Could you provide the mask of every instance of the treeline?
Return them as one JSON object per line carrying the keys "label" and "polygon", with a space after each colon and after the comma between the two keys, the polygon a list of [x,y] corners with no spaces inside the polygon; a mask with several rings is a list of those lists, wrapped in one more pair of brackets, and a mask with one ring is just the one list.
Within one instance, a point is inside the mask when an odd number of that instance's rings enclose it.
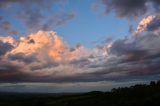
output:
{"label": "treeline", "polygon": [[128,87],[124,87],[114,88],[110,91],[113,92],[123,92],[128,91],[126,92],[130,91],[129,92],[133,90],[135,91],[139,91],[143,90],[143,92],[146,92],[144,90],[150,90],[150,93],[156,91],[160,89],[160,80],[158,81],[151,81],[150,84],[137,84],[133,86]]}
{"label": "treeline", "polygon": [[150,84],[138,84],[133,86],[127,87],[114,88],[109,92],[105,92],[95,91],[83,94],[60,96],[56,97],[53,95],[26,95],[28,96],[17,94],[16,96],[15,94],[11,96],[8,94],[5,96],[0,96],[0,106],[160,106],[160,81],[151,81]]}

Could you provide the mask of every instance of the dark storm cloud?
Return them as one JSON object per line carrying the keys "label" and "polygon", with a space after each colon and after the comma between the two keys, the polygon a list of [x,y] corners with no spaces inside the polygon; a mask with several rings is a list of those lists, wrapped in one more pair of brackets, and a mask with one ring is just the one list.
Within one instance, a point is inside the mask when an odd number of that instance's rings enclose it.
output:
{"label": "dark storm cloud", "polygon": [[106,11],[109,12],[113,10],[116,12],[119,17],[127,17],[125,16],[132,18],[136,16],[138,16],[146,13],[147,9],[146,5],[145,5],[147,0],[103,0],[103,2],[106,6]]}
{"label": "dark storm cloud", "polygon": [[[40,30],[52,30],[56,28],[56,27],[64,24],[73,18],[74,18],[75,14],[74,12],[68,11],[65,10],[65,0],[58,1],[58,0],[20,0],[4,0],[0,1],[0,7],[3,11],[7,13],[8,17],[10,17],[13,19],[19,20],[17,22],[21,24],[22,23],[26,29],[27,32],[34,32]],[[13,9],[17,11],[16,12],[11,10],[12,11],[8,11],[7,8],[13,8],[13,6],[17,6]],[[9,24],[14,26],[14,24],[12,25],[12,23],[9,23],[4,25],[7,26],[4,28],[8,28],[8,25]],[[11,13],[14,16],[10,16]],[[11,31],[13,28],[13,26],[12,29],[10,28]],[[4,26],[3,22],[2,25]],[[5,20],[6,21],[8,22],[9,21]],[[6,31],[5,29],[4,31]]]}
{"label": "dark storm cloud", "polygon": [[106,8],[106,11],[107,13],[111,11],[115,11],[117,15],[117,16],[121,17],[134,18],[138,16],[142,16],[145,15],[149,10],[150,12],[149,6],[147,6],[147,4],[151,4],[153,9],[157,12],[158,12],[160,5],[160,4],[159,0],[102,0],[102,1]]}

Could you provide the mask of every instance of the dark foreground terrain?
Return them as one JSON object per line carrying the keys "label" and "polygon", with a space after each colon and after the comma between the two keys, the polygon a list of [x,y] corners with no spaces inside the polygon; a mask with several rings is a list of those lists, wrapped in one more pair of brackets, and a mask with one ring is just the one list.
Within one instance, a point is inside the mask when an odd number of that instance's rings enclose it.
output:
{"label": "dark foreground terrain", "polygon": [[63,95],[49,94],[39,94],[11,93],[0,93],[0,106],[160,106],[160,81],[154,82],[152,81],[149,85],[143,84],[141,84],[129,87],[113,89],[112,90],[111,92],[103,92],[95,91],[87,93],[81,94],[69,94],[71,95],[66,94],[62,96]]}

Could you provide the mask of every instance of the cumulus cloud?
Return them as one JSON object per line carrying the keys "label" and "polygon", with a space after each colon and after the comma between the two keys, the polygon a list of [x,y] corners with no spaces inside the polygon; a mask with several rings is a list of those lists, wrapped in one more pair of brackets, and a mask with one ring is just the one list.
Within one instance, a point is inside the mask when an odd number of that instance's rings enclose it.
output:
{"label": "cumulus cloud", "polygon": [[[65,41],[54,32],[50,31],[51,32],[39,31],[37,33],[33,33],[29,35],[26,37],[22,37],[21,36],[19,40],[16,40],[11,37],[1,37],[2,47],[5,47],[2,50],[1,54],[6,56],[2,56],[1,62],[7,64],[8,68],[6,68],[4,68],[5,64],[1,64],[2,69],[4,70],[14,70],[11,72],[15,73],[12,77],[17,73],[22,73],[26,75],[26,77],[22,77],[22,78],[23,79],[19,78],[21,82],[25,78],[27,82],[28,81],[39,81],[40,79],[43,81],[49,81],[49,79],[55,79],[59,77],[57,76],[65,76],[65,75],[69,76],[75,73],[80,72],[82,70],[77,68],[80,67],[77,62],[77,64],[72,65],[73,61],[80,61],[84,59],[81,58],[84,58],[89,57],[91,53],[88,49],[83,47],[82,45],[78,45],[74,47],[70,47]],[[11,69],[9,67],[11,67],[14,66],[20,67],[20,69],[15,68],[11,68]],[[3,72],[7,74],[9,72],[7,71],[3,71]],[[16,81],[11,78],[10,81]],[[12,48],[8,48],[10,47],[10,44]],[[15,80],[17,77],[15,75]],[[48,78],[46,78],[47,75]],[[44,76],[45,78],[43,79]]]}
{"label": "cumulus cloud", "polygon": [[25,37],[20,37],[20,39],[15,49],[11,50],[12,54],[22,53],[27,55],[34,54],[38,54],[42,56],[47,56],[51,58],[55,61],[65,61],[74,59],[78,57],[81,48],[82,48],[81,46],[77,46],[71,50],[68,44],[60,37],[54,32],[52,30],[51,32],[39,31],[40,32],[30,34],[29,36]]}
{"label": "cumulus cloud", "polygon": [[160,72],[159,67],[160,57],[160,50],[159,46],[160,38],[159,33],[150,32],[144,33],[139,33],[139,36],[133,36],[132,41],[128,38],[120,39],[114,41],[112,40],[106,40],[106,44],[104,41],[101,45],[94,48],[87,48],[82,45],[78,45],[74,47],[72,47],[53,31],[38,31],[27,36],[21,37],[17,41],[11,37],[2,37],[0,42],[11,45],[12,48],[7,49],[5,52],[1,53],[2,54],[0,62],[0,82],[82,82],[105,81],[123,81],[139,79],[144,80],[142,79],[150,78],[158,76]]}

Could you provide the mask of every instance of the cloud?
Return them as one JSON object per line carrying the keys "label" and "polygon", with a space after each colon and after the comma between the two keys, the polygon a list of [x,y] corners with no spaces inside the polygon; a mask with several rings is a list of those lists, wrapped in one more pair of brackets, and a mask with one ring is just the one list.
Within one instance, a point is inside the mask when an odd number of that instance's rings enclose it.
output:
{"label": "cloud", "polygon": [[[153,74],[157,74],[158,76],[159,70],[158,62],[159,60],[159,54],[160,50],[158,46],[156,46],[160,44],[158,43],[160,39],[159,34],[158,35],[152,32],[148,33],[147,33],[140,35],[131,42],[126,42],[127,40],[128,39],[124,40],[116,41],[113,45],[111,49],[111,54],[115,54],[115,53],[119,55],[119,60],[118,58],[119,63],[117,63],[121,66],[122,66],[123,71],[126,71],[128,74],[128,76],[134,76],[134,74],[142,76],[145,75]],[[122,68],[119,68],[119,72],[121,69]]]}
{"label": "cloud", "polygon": [[18,34],[18,33],[13,26],[9,21],[3,19],[5,18],[1,17],[0,18],[0,25],[1,29],[0,30],[1,34],[8,35],[14,35]]}
{"label": "cloud", "polygon": [[[40,30],[46,30],[44,31],[52,30],[64,24],[70,20],[75,17],[75,12],[68,10],[65,9],[66,1],[64,0],[58,1],[60,0],[47,0],[49,1],[43,0],[2,0],[0,3],[0,8],[2,11],[3,12],[7,13],[7,16],[11,19],[17,22],[17,24],[20,24],[25,31],[26,29],[26,32],[23,32],[28,34],[32,32],[36,32]],[[19,27],[14,23],[9,20],[2,14],[1,19],[0,25],[2,29],[3,35],[12,34],[18,34],[14,32],[16,32],[21,33],[19,34],[23,33],[15,28]],[[12,9],[13,8],[15,9]]]}
{"label": "cloud", "polygon": [[[151,23],[155,20],[156,16],[147,16],[147,17],[142,19],[139,24],[137,28],[136,34],[137,33],[139,33],[143,31],[147,28],[148,30],[148,25],[149,27]],[[154,25],[153,26],[154,28]]]}
{"label": "cloud", "polygon": [[27,55],[23,53],[19,53],[15,54],[12,54],[8,56],[10,60],[15,61],[15,60],[20,62],[21,61],[25,63],[29,63],[28,64],[33,62],[37,60],[35,55],[34,54],[30,55]]}
{"label": "cloud", "polygon": [[[46,81],[57,79],[58,76],[62,76],[69,75],[73,70],[75,74],[76,65],[72,66],[70,66],[71,61],[77,61],[83,57],[84,58],[88,56],[87,49],[83,48],[80,44],[74,47],[69,47],[69,45],[60,37],[54,32],[50,31],[51,32],[39,31],[31,34],[26,37],[20,37],[20,39],[19,40],[15,40],[11,37],[3,37],[0,39],[4,42],[8,42],[2,45],[6,48],[6,44],[11,44],[14,48],[5,51],[4,49],[2,54],[5,55],[0,62],[5,63],[10,65],[5,66],[8,68],[4,68],[5,64],[1,64],[1,71],[3,68],[3,73],[1,77],[5,74],[5,76],[8,72],[9,71],[4,71],[4,69],[11,70],[13,70],[13,75],[10,81],[24,81],[25,77],[25,81]],[[22,77],[17,79],[17,74],[18,74],[21,73],[26,76]],[[13,67],[11,66],[15,66],[15,68]],[[9,81],[9,80],[10,79],[6,80]],[[65,70],[67,71],[62,71]],[[47,76],[48,78],[45,77]]]}
{"label": "cloud", "polygon": [[0,37],[0,41],[4,43],[9,43],[14,45],[15,43],[15,42],[14,38],[10,36],[5,36],[7,37]]}
{"label": "cloud", "polygon": [[27,36],[21,37],[17,40],[15,40],[11,37],[2,37],[1,42],[8,45],[8,44],[12,45],[12,49],[7,49],[6,52],[2,53],[0,63],[0,82],[86,82],[109,81],[114,81],[118,82],[130,80],[140,80],[157,78],[160,72],[159,68],[160,56],[160,49],[159,45],[160,39],[159,33],[149,32],[141,33],[137,36],[133,36],[130,41],[130,37],[121,39],[105,41],[99,46],[94,48],[87,48],[79,44],[74,47],[72,47],[54,32],[52,31],[38,31]]}
{"label": "cloud", "polygon": [[122,1],[116,0],[102,0],[104,5],[106,6],[106,12],[110,12],[110,11],[114,10],[119,17],[129,17],[129,18],[141,15],[146,13],[147,10],[146,3],[147,0],[120,0]]}
{"label": "cloud", "polygon": [[6,37],[6,39],[3,39],[3,37],[0,37],[0,56],[6,55],[5,54],[13,49],[13,45],[9,42],[12,42],[12,38],[11,40],[10,37]]}
{"label": "cloud", "polygon": [[150,15],[148,16],[147,16],[143,18],[142,19],[139,23],[135,32],[133,33],[133,30],[132,33],[135,35],[139,35],[139,33],[145,32],[149,32],[147,33],[152,32],[158,33],[159,31],[160,23],[160,19],[159,15]]}
{"label": "cloud", "polygon": [[158,12],[160,8],[160,1],[158,0],[152,0],[154,7],[156,10]]}
{"label": "cloud", "polygon": [[160,7],[160,3],[159,0],[120,0],[122,1],[116,0],[102,0],[102,3],[105,5],[106,13],[113,11],[115,11],[115,12],[117,15],[118,16],[122,18],[126,17],[125,18],[133,19],[138,17],[139,16],[143,16],[150,12],[152,10],[154,10],[154,12],[158,13],[159,7]]}
{"label": "cloud", "polygon": [[0,42],[0,46],[1,48],[0,52],[0,56],[5,54],[13,48],[12,45],[11,45],[8,43],[4,43]]}
{"label": "cloud", "polygon": [[78,46],[74,48],[71,48],[74,50],[71,50],[67,43],[60,37],[54,32],[52,32],[38,31],[37,33],[33,33],[26,37],[20,37],[20,39],[18,43],[17,44],[16,48],[11,51],[12,53],[13,54],[22,53],[26,55],[35,54],[43,56],[47,56],[51,58],[55,61],[62,61],[71,60],[78,57],[75,56],[79,55],[78,53],[80,52],[81,46]]}
{"label": "cloud", "polygon": [[154,20],[147,26],[147,30],[150,31],[154,31],[159,29],[160,27],[160,16],[156,16]]}

